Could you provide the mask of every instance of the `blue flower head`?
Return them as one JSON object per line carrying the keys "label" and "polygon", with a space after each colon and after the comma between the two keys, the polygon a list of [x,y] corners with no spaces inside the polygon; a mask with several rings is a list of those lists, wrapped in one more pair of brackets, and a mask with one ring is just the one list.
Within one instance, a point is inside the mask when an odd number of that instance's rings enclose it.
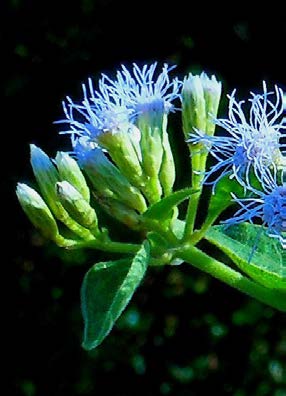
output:
{"label": "blue flower head", "polygon": [[105,86],[112,97],[116,100],[122,100],[126,107],[132,111],[132,118],[135,119],[141,115],[145,115],[149,113],[157,113],[159,114],[168,113],[175,110],[173,103],[175,99],[180,98],[180,92],[181,82],[176,78],[170,80],[169,73],[173,68],[165,63],[160,74],[156,76],[157,63],[155,62],[149,66],[145,64],[141,69],[135,62],[131,73],[125,66],[122,66],[122,70],[117,72],[117,78],[112,80],[104,74],[101,80],[101,85]]}
{"label": "blue flower head", "polygon": [[[190,134],[190,138],[188,141],[194,144],[201,143],[208,149],[217,162],[206,175],[205,181],[215,172],[221,171],[220,177],[213,182],[215,185],[219,178],[227,175],[231,178],[236,178],[239,183],[245,186],[250,185],[249,178],[250,172],[253,171],[258,178],[262,175],[270,168],[275,168],[280,161],[281,151],[285,145],[281,141],[285,127],[280,120],[283,110],[283,94],[282,90],[275,86],[275,92],[267,92],[266,85],[267,84],[263,83],[263,94],[257,94],[251,93],[249,116],[247,120],[243,110],[244,101],[237,102],[235,98],[235,90],[229,97],[229,108],[228,119],[214,119],[215,124],[221,127],[227,131],[229,135],[223,136],[208,136],[202,131]],[[269,99],[271,95],[275,97],[274,102]]]}
{"label": "blue flower head", "polygon": [[267,233],[270,237],[277,238],[280,242],[282,247],[286,250],[286,184],[283,178],[284,173],[282,171],[282,183],[278,184],[275,178],[276,174],[274,175],[269,172],[268,173],[264,173],[260,181],[263,187],[262,191],[251,188],[254,195],[253,197],[239,199],[233,195],[234,201],[240,205],[240,209],[235,213],[234,217],[224,222],[227,224],[234,224],[246,221],[253,222],[254,217],[261,220],[263,225],[267,228]]}
{"label": "blue flower head", "polygon": [[63,108],[66,118],[57,122],[68,124],[70,129],[61,133],[70,133],[73,149],[76,145],[78,139],[84,138],[85,141],[88,140],[98,146],[97,138],[103,133],[108,132],[115,133],[119,131],[128,129],[131,110],[127,109],[122,102],[119,97],[114,97],[110,96],[104,85],[100,84],[98,92],[94,90],[91,79],[89,79],[87,87],[84,83],[82,86],[83,92],[83,99],[81,103],[76,103],[69,97],[67,97],[67,101],[63,103]]}
{"label": "blue flower head", "polygon": [[95,90],[91,79],[89,79],[87,84],[82,84],[83,96],[83,100],[77,104],[68,96],[63,104],[63,108],[65,115],[65,119],[56,122],[61,123],[68,124],[69,129],[60,133],[67,133],[71,135],[71,141],[74,149],[78,139],[83,137],[99,147],[98,140],[102,133],[109,132],[113,134],[119,131],[124,131],[133,130],[132,125],[140,114],[144,114],[148,113],[159,117],[163,114],[175,110],[172,101],[179,97],[180,82],[177,78],[170,80],[168,72],[172,69],[165,64],[156,79],[155,74],[157,64],[155,63],[149,66],[145,65],[140,69],[138,65],[134,64],[131,74],[124,65],[121,71],[117,71],[117,78],[113,80],[104,74],[99,80],[97,90]]}

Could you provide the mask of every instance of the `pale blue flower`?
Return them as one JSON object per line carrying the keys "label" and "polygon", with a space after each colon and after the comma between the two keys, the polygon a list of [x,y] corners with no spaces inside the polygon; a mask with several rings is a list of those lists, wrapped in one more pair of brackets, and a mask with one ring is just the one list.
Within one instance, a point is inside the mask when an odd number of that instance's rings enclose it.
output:
{"label": "pale blue flower", "polygon": [[137,64],[133,64],[132,73],[123,65],[122,70],[117,72],[115,80],[112,80],[104,74],[100,82],[102,86],[105,86],[115,100],[122,100],[128,109],[131,109],[134,116],[153,110],[164,111],[165,113],[176,110],[173,103],[174,100],[181,97],[180,90],[182,83],[178,78],[170,79],[169,73],[174,67],[170,67],[165,63],[160,74],[156,72],[157,64],[156,62],[150,65],[144,65],[141,69]]}
{"label": "pale blue flower", "polygon": [[[237,181],[244,186],[250,185],[249,177],[252,170],[257,177],[259,177],[264,174],[269,167],[275,168],[279,162],[282,150],[286,143],[282,143],[283,131],[284,127],[280,119],[283,112],[283,94],[282,90],[275,86],[275,92],[267,92],[266,85],[267,84],[263,83],[263,94],[257,94],[251,93],[249,115],[247,119],[243,110],[244,101],[236,102],[235,95],[235,90],[229,97],[229,110],[227,119],[213,119],[214,123],[229,132],[227,136],[207,136],[204,131],[196,130],[196,133],[191,133],[188,142],[195,144],[201,143],[206,147],[217,162],[206,174],[205,181],[217,171],[222,171],[217,179],[213,183],[215,184],[222,177],[228,174],[230,178],[236,178]],[[269,99],[270,95],[274,95],[274,103]]]}
{"label": "pale blue flower", "polygon": [[70,134],[73,148],[77,145],[78,140],[84,138],[85,144],[77,147],[85,147],[87,140],[91,142],[96,146],[99,147],[97,139],[99,135],[105,132],[115,133],[122,130],[126,132],[132,129],[132,125],[138,115],[147,112],[165,113],[175,110],[172,102],[180,96],[180,83],[177,78],[170,80],[168,72],[172,69],[165,64],[162,69],[162,72],[156,78],[155,74],[157,64],[145,65],[140,69],[138,65],[134,64],[131,74],[124,65],[122,71],[118,71],[115,79],[113,80],[103,73],[96,91],[90,78],[87,84],[82,84],[83,96],[83,100],[78,103],[74,102],[69,96],[63,104],[65,119],[59,121],[56,123],[68,124],[69,129],[59,133]]}
{"label": "pale blue flower", "polygon": [[67,133],[71,135],[72,146],[75,147],[79,138],[84,138],[89,140],[95,144],[98,148],[97,139],[98,135],[107,131],[110,132],[115,133],[123,128],[128,128],[131,110],[126,108],[119,97],[112,97],[103,84],[99,84],[99,91],[94,91],[91,79],[89,79],[87,87],[84,83],[82,86],[83,94],[83,99],[81,103],[77,104],[69,97],[66,97],[67,101],[63,103],[63,109],[66,117],[67,118],[56,123],[64,123],[69,125],[70,129],[60,133]]}
{"label": "pale blue flower", "polygon": [[233,194],[232,194],[234,201],[240,205],[240,209],[232,216],[234,217],[224,222],[229,225],[242,222],[249,221],[252,223],[255,218],[260,219],[264,227],[265,225],[267,234],[271,237],[276,238],[280,241],[282,247],[286,250],[286,184],[283,178],[285,174],[282,174],[281,184],[278,184],[274,175],[269,172],[263,174],[263,176],[260,180],[263,190],[261,191],[253,188],[251,189],[254,194],[252,197],[244,198],[238,198]]}

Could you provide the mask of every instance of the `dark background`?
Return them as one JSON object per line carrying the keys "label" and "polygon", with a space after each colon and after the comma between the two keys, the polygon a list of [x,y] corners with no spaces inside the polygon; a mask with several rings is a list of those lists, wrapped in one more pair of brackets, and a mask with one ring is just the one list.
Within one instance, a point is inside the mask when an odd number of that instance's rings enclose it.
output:
{"label": "dark background", "polygon": [[[281,9],[273,2],[265,9],[261,5],[251,14],[247,3],[231,2],[224,7],[217,3],[210,7],[204,3],[174,1],[170,4],[161,1],[123,2],[111,0],[43,1],[11,0],[1,4],[2,77],[4,96],[2,119],[2,185],[4,230],[2,288],[4,305],[2,321],[5,334],[2,341],[4,366],[8,371],[9,389],[5,394],[14,396],[107,395],[117,396],[152,395],[198,396],[212,394],[242,396],[286,396],[286,321],[284,315],[247,297],[187,266],[150,271],[125,313],[103,344],[91,354],[81,349],[82,322],[80,310],[80,288],[83,275],[93,262],[109,258],[95,252],[70,256],[45,241],[35,232],[17,204],[14,191],[17,181],[28,182],[33,179],[29,163],[29,143],[36,143],[52,156],[59,150],[70,149],[67,138],[58,135],[58,127],[52,123],[62,117],[61,102],[66,96],[80,97],[81,83],[91,76],[97,78],[101,72],[114,72],[121,64],[144,63],[156,61],[177,64],[176,73],[181,77],[189,71],[214,73],[224,82],[224,94],[237,87],[241,98],[251,90],[261,89],[262,80],[286,87],[285,41],[286,37],[285,18]],[[181,171],[180,180],[187,180],[188,175]],[[173,139],[183,139],[178,133]]]}

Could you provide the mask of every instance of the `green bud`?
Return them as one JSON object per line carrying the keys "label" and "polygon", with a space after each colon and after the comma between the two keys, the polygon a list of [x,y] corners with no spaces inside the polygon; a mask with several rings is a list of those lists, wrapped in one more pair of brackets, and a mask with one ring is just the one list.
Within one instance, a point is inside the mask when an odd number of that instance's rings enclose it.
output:
{"label": "green bud", "polygon": [[146,182],[143,188],[144,193],[150,203],[153,203],[159,201],[162,194],[162,189],[161,184],[159,178],[159,174],[161,166],[163,156],[162,133],[162,129],[158,129],[157,127],[153,129],[149,125],[145,125],[140,128],[142,137],[140,142],[142,155],[142,164],[146,178]]}
{"label": "green bud", "polygon": [[164,196],[167,196],[171,194],[175,180],[176,173],[173,155],[169,140],[167,129],[167,115],[165,115],[165,121],[163,125],[162,138],[163,153],[161,165],[159,173],[159,179],[164,192]]}
{"label": "green bud", "polygon": [[[199,130],[208,135],[213,135],[215,130],[215,124],[213,119],[217,116],[218,109],[221,93],[221,83],[216,80],[215,76],[209,77],[204,73],[195,76],[190,73],[184,80],[182,92],[182,111],[183,131],[186,138],[189,138],[189,134]],[[203,176],[205,171],[208,152],[202,145],[198,144],[194,145],[189,143],[189,148],[192,154],[191,156],[192,170],[192,184],[194,188],[199,188],[202,182]]]}
{"label": "green bud", "polygon": [[65,216],[65,212],[63,208],[58,199],[55,188],[56,183],[60,181],[58,172],[49,157],[45,154],[43,150],[34,145],[31,145],[31,163],[35,177],[40,188],[42,194],[45,200],[57,218],[61,219]]}
{"label": "green bud", "polygon": [[80,192],[67,181],[57,182],[56,186],[57,194],[63,206],[71,217],[79,224],[89,229],[97,230],[97,218],[96,214],[94,210],[85,199]]}
{"label": "green bud", "polygon": [[[143,190],[148,200],[151,204],[160,200],[162,193],[162,187],[159,174],[162,173],[162,161],[169,163],[168,154],[164,153],[163,137],[164,133],[165,123],[167,118],[164,99],[160,98],[156,99],[152,98],[152,100],[141,103],[138,107],[138,114],[136,121],[138,127],[141,133],[141,137],[140,144],[142,156],[142,166],[147,179]],[[163,186],[164,193],[169,189]],[[163,169],[163,174],[166,173]]]}
{"label": "green bud", "polygon": [[205,73],[202,73],[200,77],[203,88],[205,101],[206,111],[206,134],[210,136],[214,135],[215,128],[215,124],[212,118],[217,116],[221,95],[222,87],[221,82],[217,81],[215,76],[213,74],[210,79]]}
{"label": "green bud", "polygon": [[105,211],[112,217],[116,219],[124,224],[130,228],[134,230],[140,230],[140,222],[139,217],[136,211],[117,200],[116,199],[108,198],[97,197],[98,201]]}
{"label": "green bud", "polygon": [[68,153],[62,152],[58,152],[56,156],[55,160],[59,173],[61,180],[66,180],[76,188],[81,194],[84,199],[88,202],[90,201],[90,191],[88,187],[85,179],[76,161],[71,157],[70,157]]}
{"label": "green bud", "polygon": [[140,213],[142,213],[147,209],[144,197],[136,187],[132,186],[128,180],[112,162],[107,157],[102,151],[101,149],[95,148],[87,154],[82,162],[83,168],[97,192],[99,196],[116,199],[127,206],[136,210]]}
{"label": "green bud", "polygon": [[58,228],[55,220],[50,210],[40,195],[32,188],[22,183],[17,183],[16,193],[19,201],[24,211],[29,219],[36,228],[40,230],[43,235],[48,239],[56,241],[59,236]]}
{"label": "green bud", "polygon": [[95,237],[88,230],[81,226],[71,218],[61,203],[58,197],[56,190],[56,184],[61,181],[60,176],[56,168],[53,164],[49,157],[39,148],[34,145],[31,145],[31,163],[35,177],[37,181],[44,199],[55,216],[59,220],[62,222],[77,235],[84,239],[89,240]]}
{"label": "green bud", "polygon": [[185,77],[182,92],[182,107],[183,129],[185,135],[187,139],[190,133],[194,133],[195,129],[201,130],[207,134],[212,135],[215,129],[215,125],[213,122],[213,118],[217,116],[218,109],[221,93],[221,83],[216,80],[215,75],[210,78],[204,72],[199,75],[193,75],[190,73],[188,77]]}
{"label": "green bud", "polygon": [[143,168],[147,176],[152,177],[158,176],[161,164],[163,153],[162,140],[164,116],[165,115],[164,106],[164,101],[161,99],[157,99],[145,104],[137,118],[137,124],[141,133],[141,139],[140,143],[141,147]]}
{"label": "green bud", "polygon": [[141,163],[140,134],[139,129],[133,125],[128,124],[124,130],[102,132],[102,133],[98,135],[97,140],[98,144],[103,148],[107,150],[111,158],[124,176],[136,187],[141,188],[144,184],[144,178]]}
{"label": "green bud", "polygon": [[203,87],[201,81],[200,76],[197,75],[195,76],[190,73],[188,77],[185,77],[183,84],[182,95],[182,108],[183,130],[186,137],[188,137],[189,133],[193,133],[195,128],[204,131],[206,130],[206,106]]}
{"label": "green bud", "polygon": [[162,193],[166,196],[171,193],[175,178],[175,169],[173,156],[169,141],[169,137],[167,131],[167,122],[169,109],[166,109],[166,101],[162,98],[153,98],[138,105],[138,115],[136,121],[141,133],[141,141],[140,141],[142,156],[142,164],[147,180],[143,190],[148,200],[151,204],[160,200]]}

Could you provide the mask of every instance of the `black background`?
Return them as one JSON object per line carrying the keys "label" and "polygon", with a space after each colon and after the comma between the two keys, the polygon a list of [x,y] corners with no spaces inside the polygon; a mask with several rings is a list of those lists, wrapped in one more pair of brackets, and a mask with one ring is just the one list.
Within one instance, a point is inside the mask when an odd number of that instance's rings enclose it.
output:
{"label": "black background", "polygon": [[[71,261],[67,255],[46,242],[34,231],[18,205],[14,192],[17,181],[28,182],[33,179],[29,163],[29,143],[36,143],[52,156],[59,150],[70,150],[68,139],[58,135],[58,127],[52,123],[62,117],[61,102],[66,96],[79,97],[82,82],[91,76],[97,78],[101,72],[113,73],[121,64],[130,64],[135,61],[141,64],[156,61],[177,64],[176,73],[182,77],[189,71],[214,73],[222,80],[225,94],[237,88],[241,98],[251,90],[260,90],[263,79],[271,85],[275,83],[286,89],[285,37],[286,31],[282,10],[273,2],[264,9],[261,4],[250,11],[249,4],[230,2],[225,5],[175,1],[169,3],[158,1],[123,2],[111,0],[45,1],[12,0],[1,4],[2,77],[4,100],[2,108],[2,165],[3,279],[3,347],[8,353],[3,356],[4,367],[8,369],[9,389],[6,395],[44,396],[109,395],[115,396],[144,395],[206,395],[215,392],[220,395],[262,395],[286,396],[286,347],[285,316],[188,267],[150,271],[126,313],[107,339],[94,353],[88,353],[81,349],[82,321],[80,311],[80,285],[85,272],[94,261],[106,258],[101,254],[73,257]],[[183,173],[180,177],[187,180],[187,175]]]}

